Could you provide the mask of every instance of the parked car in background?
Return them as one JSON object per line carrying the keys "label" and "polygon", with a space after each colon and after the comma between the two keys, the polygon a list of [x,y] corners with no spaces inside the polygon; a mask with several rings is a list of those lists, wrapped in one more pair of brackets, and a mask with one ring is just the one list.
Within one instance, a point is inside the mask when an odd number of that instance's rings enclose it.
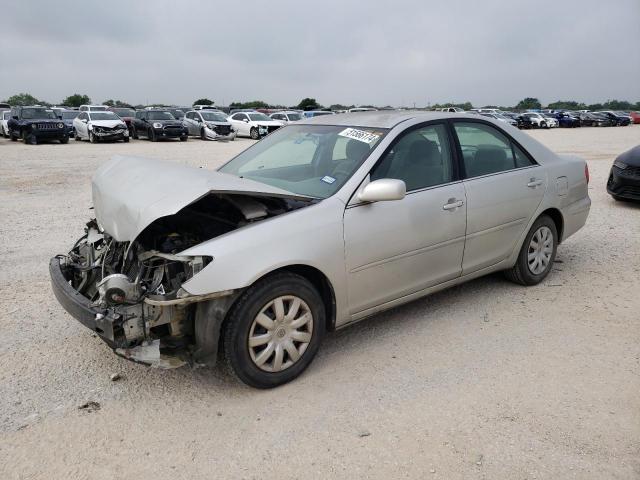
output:
{"label": "parked car in background", "polygon": [[4,138],[9,138],[9,135],[8,122],[11,116],[11,111],[9,110],[2,110],[0,113],[1,117],[0,118],[0,132]]}
{"label": "parked car in background", "polygon": [[553,116],[551,114],[545,113],[540,114],[546,119],[547,127],[548,128],[555,128],[559,127],[559,123],[557,119]]}
{"label": "parked car in background", "polygon": [[464,113],[464,109],[457,107],[443,107],[438,110],[444,112],[457,113]]}
{"label": "parked car in background", "polygon": [[607,183],[607,192],[616,200],[633,200],[640,201],[640,145],[639,145],[619,155],[613,163]]}
{"label": "parked car in background", "polygon": [[634,124],[640,124],[640,112],[635,111],[631,111],[630,114],[629,114]]}
{"label": "parked car in background", "polygon": [[198,136],[203,140],[235,140],[236,135],[236,131],[232,126],[223,112],[203,109],[197,111],[193,110],[186,113],[183,122],[190,136]]}
{"label": "parked car in background", "polygon": [[536,112],[526,112],[522,115],[529,119],[533,128],[550,128],[549,123],[547,118],[541,114]]}
{"label": "parked car in background", "polygon": [[83,111],[78,113],[77,117],[73,120],[73,124],[75,131],[75,141],[88,140],[92,143],[107,141],[120,141],[129,142],[129,131],[127,126],[123,120],[113,112],[109,111]]}
{"label": "parked car in background", "polygon": [[531,120],[527,117],[523,116],[522,114],[511,112],[507,112],[503,111],[502,116],[509,118],[516,121],[517,128],[524,129],[532,128]]}
{"label": "parked car in background", "polygon": [[79,108],[80,111],[106,111],[110,107],[103,105],[81,105]]}
{"label": "parked car in background", "polygon": [[303,117],[302,113],[297,111],[281,111],[270,114],[270,118],[274,120],[280,121],[286,124],[294,122],[300,121]]}
{"label": "parked car in background", "polygon": [[69,138],[66,127],[62,121],[56,117],[52,110],[46,108],[41,106],[20,106],[11,108],[11,116],[7,123],[10,140],[15,141],[20,137],[25,143],[32,144],[36,144],[43,140],[56,140],[64,144],[68,143]]}
{"label": "parked car in background", "polygon": [[516,120],[506,116],[500,114],[486,113],[481,113],[480,115],[485,117],[492,118],[501,122],[512,125],[512,126],[517,127],[517,122]]}
{"label": "parked car in background", "polygon": [[218,110],[218,108],[216,106],[212,105],[208,105],[196,104],[190,109],[195,110]]}
{"label": "parked car in background", "polygon": [[[304,111],[303,114],[304,118],[311,118],[326,115],[333,115],[336,113],[335,112],[323,110],[316,110],[312,111]],[[362,110],[357,110],[360,111]]]}
{"label": "parked car in background", "polygon": [[255,111],[250,111],[246,112],[237,112],[228,117],[228,120],[234,128],[239,136],[249,137],[256,140],[276,130],[282,126],[283,122],[274,120],[262,113]]}
{"label": "parked car in background", "polygon": [[595,113],[603,115],[612,120],[613,123],[617,126],[626,126],[630,125],[631,121],[630,117],[624,115],[620,115],[612,111],[599,111]]}
{"label": "parked car in background", "polygon": [[132,123],[133,127],[132,136],[134,139],[145,137],[153,142],[163,139],[180,139],[180,141],[187,141],[188,137],[188,130],[181,120],[177,120],[167,109],[149,109],[147,110],[140,110],[136,112],[136,116]]}
{"label": "parked car in background", "polygon": [[77,117],[80,112],[77,110],[71,110],[65,109],[60,111],[58,116],[66,126],[68,135],[71,139],[75,137],[75,128],[73,124],[74,119]]}
{"label": "parked car in background", "polygon": [[558,112],[554,114],[556,119],[557,119],[559,127],[568,128],[575,128],[581,126],[581,122],[578,116],[575,114],[567,112]]}
{"label": "parked car in background", "polygon": [[271,388],[293,380],[312,362],[327,331],[339,329],[376,313],[493,272],[504,271],[507,278],[520,285],[539,285],[552,271],[558,245],[582,228],[589,214],[588,169],[582,158],[558,156],[529,135],[488,118],[440,112],[375,112],[319,118],[281,128],[214,171],[167,162],[119,156],[99,168],[92,181],[94,215],[68,253],[52,257],[49,267],[53,292],[63,307],[123,357],[157,366],[214,365],[218,357],[218,346],[229,368],[248,386]]}
{"label": "parked car in background", "polygon": [[369,107],[356,107],[348,110],[349,113],[366,112],[375,111],[379,111],[375,108]]}
{"label": "parked car in background", "polygon": [[582,126],[603,127],[614,126],[614,122],[609,118],[607,116],[589,112],[583,112],[579,114],[579,118]]}
{"label": "parked car in background", "polygon": [[135,115],[136,110],[132,108],[122,107],[109,107],[108,110],[114,113],[120,117],[125,123],[130,133],[131,133],[132,125]]}

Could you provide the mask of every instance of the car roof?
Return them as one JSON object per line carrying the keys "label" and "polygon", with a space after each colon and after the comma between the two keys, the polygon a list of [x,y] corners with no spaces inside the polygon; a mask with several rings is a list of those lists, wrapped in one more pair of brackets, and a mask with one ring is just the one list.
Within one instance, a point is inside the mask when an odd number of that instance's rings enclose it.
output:
{"label": "car roof", "polygon": [[477,119],[477,115],[470,115],[461,113],[449,112],[443,112],[403,111],[368,111],[364,112],[345,113],[333,115],[324,115],[310,118],[299,122],[303,124],[330,125],[371,127],[376,128],[392,128],[400,123],[414,119],[424,119],[424,121],[447,119],[451,118],[456,119],[466,118]]}

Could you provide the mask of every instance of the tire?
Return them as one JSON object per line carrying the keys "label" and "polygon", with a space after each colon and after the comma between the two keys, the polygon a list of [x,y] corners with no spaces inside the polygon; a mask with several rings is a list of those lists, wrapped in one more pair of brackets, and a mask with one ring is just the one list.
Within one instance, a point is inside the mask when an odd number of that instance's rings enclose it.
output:
{"label": "tire", "polygon": [[34,145],[38,144],[37,143],[37,137],[33,134],[27,134],[27,132],[23,131],[22,134],[22,139],[25,144]]}
{"label": "tire", "polygon": [[549,127],[547,126],[546,122],[541,122],[540,124],[540,128],[545,128],[545,129]]}
{"label": "tire", "polygon": [[250,138],[254,140],[258,140],[259,138],[259,133],[257,128],[256,127],[252,127],[250,130]]}
{"label": "tire", "polygon": [[[224,358],[229,368],[239,380],[250,386],[263,389],[275,387],[286,383],[296,378],[307,368],[317,353],[325,331],[325,313],[324,304],[318,292],[307,279],[292,273],[278,273],[259,280],[242,294],[231,309],[224,324],[222,333]],[[303,325],[292,328],[292,323],[283,316],[280,324],[275,310],[278,303],[282,306],[282,314],[289,314],[297,299],[301,301],[292,319],[293,323],[308,319]],[[269,339],[253,347],[249,347],[249,338],[259,339],[269,334]],[[257,323],[260,316],[272,325],[272,331],[265,328],[263,323]]]}
{"label": "tire", "polygon": [[206,136],[204,128],[202,128],[200,132],[200,139],[202,140],[206,140]]}
{"label": "tire", "polygon": [[81,137],[76,133],[74,139],[76,141],[81,141]]}
{"label": "tire", "polygon": [[157,138],[154,130],[152,129],[151,128],[148,132],[147,137],[148,135],[149,140],[153,142],[157,142]]}
{"label": "tire", "polygon": [[[511,281],[519,284],[529,286],[538,284],[548,275],[552,268],[556,256],[558,240],[558,236],[556,226],[553,220],[547,215],[541,215],[534,223],[526,236],[514,267],[504,272],[506,277]],[[550,246],[551,252],[547,252],[548,256],[541,252],[529,251],[533,249],[532,242],[537,233],[546,231],[548,236],[538,236],[538,244],[546,245],[549,237],[552,243]],[[532,260],[533,266],[529,263],[529,254],[534,255],[540,253],[538,261],[546,259],[546,263],[542,270],[536,270],[535,258]],[[543,265],[538,262],[538,268]]]}
{"label": "tire", "polygon": [[131,132],[131,136],[133,139],[137,139],[139,138],[136,131],[135,127],[132,127]]}
{"label": "tire", "polygon": [[188,136],[184,135],[186,136],[181,136],[180,139],[181,142],[186,142],[188,140]]}
{"label": "tire", "polygon": [[130,139],[129,136],[127,136],[123,137],[124,144],[125,143],[129,143]]}
{"label": "tire", "polygon": [[64,137],[59,140],[61,144],[68,144],[69,140],[69,138],[70,137],[66,136]]}
{"label": "tire", "polygon": [[90,143],[98,143],[98,140],[96,136],[90,131],[88,134]]}
{"label": "tire", "polygon": [[15,142],[19,139],[15,136],[14,136],[12,132],[10,130],[9,135],[10,140]]}

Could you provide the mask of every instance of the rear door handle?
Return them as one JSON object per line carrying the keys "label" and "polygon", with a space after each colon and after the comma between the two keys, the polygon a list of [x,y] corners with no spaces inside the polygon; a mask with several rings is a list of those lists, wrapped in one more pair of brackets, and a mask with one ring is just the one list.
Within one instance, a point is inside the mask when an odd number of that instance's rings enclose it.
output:
{"label": "rear door handle", "polygon": [[543,181],[539,179],[531,178],[529,182],[528,184],[527,182],[527,187],[531,188],[535,188],[542,185],[543,183]]}
{"label": "rear door handle", "polygon": [[454,198],[452,198],[447,201],[449,202],[442,206],[444,210],[453,210],[465,204],[462,200],[457,200]]}

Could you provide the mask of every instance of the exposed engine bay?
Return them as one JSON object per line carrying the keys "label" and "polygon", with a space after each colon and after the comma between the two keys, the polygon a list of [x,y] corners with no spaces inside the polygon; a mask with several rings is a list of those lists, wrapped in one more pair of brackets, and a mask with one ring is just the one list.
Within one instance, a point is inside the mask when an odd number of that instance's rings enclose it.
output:
{"label": "exposed engine bay", "polygon": [[[98,325],[108,319],[111,332],[96,326],[95,331],[120,354],[133,360],[164,367],[180,366],[189,360],[188,350],[194,344],[196,303],[210,301],[235,293],[230,291],[192,297],[181,285],[197,274],[214,259],[210,257],[178,255],[188,248],[237,229],[308,205],[314,200],[308,200],[241,194],[210,193],[174,214],[159,218],[147,226],[134,241],[119,242],[102,229],[96,219],[87,223],[84,234],[67,255],[58,257],[62,274],[71,287],[89,301]],[[170,360],[161,360],[165,353]]]}

